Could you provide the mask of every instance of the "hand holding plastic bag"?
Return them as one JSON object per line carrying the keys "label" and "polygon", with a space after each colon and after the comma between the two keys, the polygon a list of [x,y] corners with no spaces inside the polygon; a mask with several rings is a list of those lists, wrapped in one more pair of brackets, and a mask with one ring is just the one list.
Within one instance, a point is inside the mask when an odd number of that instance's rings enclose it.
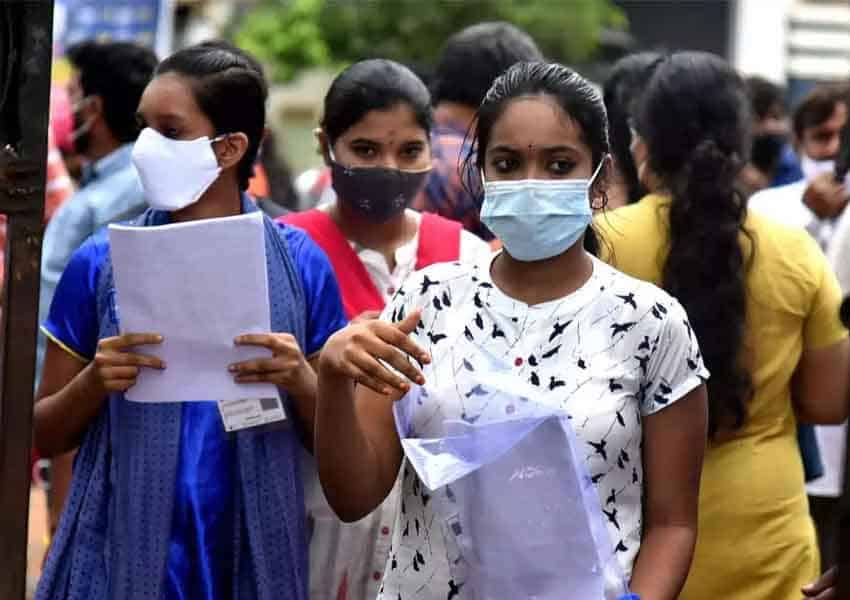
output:
{"label": "hand holding plastic bag", "polygon": [[443,423],[444,437],[425,439],[409,438],[413,412],[426,398],[442,392],[427,388],[415,388],[395,406],[396,419],[405,455],[422,482],[433,492],[434,512],[454,539],[448,542],[454,580],[462,582],[462,598],[476,600],[530,599],[546,600],[618,598],[628,590],[606,530],[598,496],[575,450],[574,434],[565,413],[532,402],[536,391],[504,373],[487,373],[487,384],[478,383],[484,402],[513,407],[513,413],[503,419],[484,423],[448,420]]}

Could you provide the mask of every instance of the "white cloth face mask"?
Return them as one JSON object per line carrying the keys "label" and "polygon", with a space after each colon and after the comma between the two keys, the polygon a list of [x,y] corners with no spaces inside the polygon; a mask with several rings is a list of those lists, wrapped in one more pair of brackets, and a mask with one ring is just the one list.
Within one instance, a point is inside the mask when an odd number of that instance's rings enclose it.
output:
{"label": "white cloth face mask", "polygon": [[189,141],[169,139],[152,128],[145,128],[138,137],[132,152],[132,160],[138,172],[148,205],[155,210],[178,211],[198,201],[203,194],[218,177],[221,171],[216,155],[211,144],[225,138],[226,134],[212,139],[205,136]]}

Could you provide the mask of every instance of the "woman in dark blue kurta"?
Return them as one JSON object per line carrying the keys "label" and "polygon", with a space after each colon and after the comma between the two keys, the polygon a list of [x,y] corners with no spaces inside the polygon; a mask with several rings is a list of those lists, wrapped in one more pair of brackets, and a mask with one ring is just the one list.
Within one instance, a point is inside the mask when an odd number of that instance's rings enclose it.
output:
{"label": "woman in dark blue kurta", "polygon": [[[50,455],[80,444],[70,496],[37,593],[39,600],[194,599],[306,600],[307,590],[307,548],[300,474],[300,439],[311,439],[316,377],[309,360],[317,355],[328,337],[345,324],[338,288],[325,255],[302,231],[264,221],[273,333],[242,341],[273,350],[271,360],[243,362],[234,374],[238,381],[268,381],[278,384],[290,417],[282,427],[226,434],[214,401],[154,405],[128,402],[121,393],[133,384],[140,368],[156,367],[156,360],[118,351],[134,346],[128,336],[121,336],[106,231],[94,235],[76,252],[62,276],[43,331],[50,341],[44,378],[35,412],[35,443]],[[143,96],[139,112],[147,126],[170,140],[195,140],[208,136],[220,170],[216,178],[195,202],[185,202],[173,211],[148,210],[135,224],[144,226],[232,215],[257,210],[239,190],[245,188],[263,129],[266,88],[256,64],[237,50],[218,44],[184,49],[163,63]],[[138,166],[150,195],[161,181],[147,182],[146,170]],[[155,344],[141,349],[155,357]]]}

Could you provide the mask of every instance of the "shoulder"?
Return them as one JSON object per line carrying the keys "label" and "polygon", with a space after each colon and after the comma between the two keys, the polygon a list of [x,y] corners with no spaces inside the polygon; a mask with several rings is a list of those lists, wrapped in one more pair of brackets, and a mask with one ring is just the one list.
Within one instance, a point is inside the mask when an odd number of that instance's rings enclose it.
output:
{"label": "shoulder", "polygon": [[631,276],[598,259],[594,261],[595,277],[600,283],[600,293],[597,303],[601,307],[608,305],[622,305],[627,304],[639,314],[650,313],[655,306],[671,307],[678,306],[678,301],[663,289],[648,281]]}
{"label": "shoulder", "polygon": [[667,226],[668,199],[650,194],[639,202],[609,212],[605,211],[597,215],[594,220],[594,227],[600,236],[600,258],[621,270],[639,278],[657,282],[660,281],[660,257],[667,245],[669,234]]}
{"label": "shoulder", "polygon": [[594,226],[603,236],[605,242],[616,245],[625,244],[639,241],[644,242],[647,238],[646,233],[649,229],[661,231],[663,219],[659,218],[659,212],[665,209],[663,197],[651,195],[634,204],[629,205],[610,211],[604,211],[596,215],[594,219]]}
{"label": "shoulder", "polygon": [[817,242],[808,231],[800,227],[785,224],[757,214],[749,214],[745,223],[745,227],[755,239],[756,248],[755,261],[766,260],[772,262],[778,260],[789,266],[796,265],[810,265],[813,259],[817,261],[824,256]]}
{"label": "shoulder", "polygon": [[464,229],[460,232],[460,257],[461,261],[476,261],[480,258],[492,254],[492,249],[489,244],[474,234]]}
{"label": "shoulder", "polygon": [[310,236],[307,232],[299,227],[277,220],[274,225],[277,232],[284,239],[289,253],[303,281],[316,280],[333,273],[330,262],[325,252]]}

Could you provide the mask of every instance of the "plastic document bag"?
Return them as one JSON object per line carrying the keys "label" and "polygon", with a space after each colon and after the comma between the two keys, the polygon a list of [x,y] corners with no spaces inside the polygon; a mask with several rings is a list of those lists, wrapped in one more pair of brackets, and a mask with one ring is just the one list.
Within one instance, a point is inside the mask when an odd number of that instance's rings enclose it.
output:
{"label": "plastic document bag", "polygon": [[454,577],[463,583],[463,598],[477,600],[532,599],[536,600],[595,599],[616,600],[628,591],[608,535],[597,494],[575,449],[574,433],[565,414],[532,402],[535,391],[505,374],[488,374],[488,384],[478,383],[489,396],[482,401],[515,406],[515,412],[502,420],[477,423],[454,420],[443,421],[444,437],[423,439],[413,437],[411,416],[416,407],[440,391],[417,387],[395,405],[395,416],[405,455],[424,485],[431,489],[435,515],[444,521],[449,552]]}

